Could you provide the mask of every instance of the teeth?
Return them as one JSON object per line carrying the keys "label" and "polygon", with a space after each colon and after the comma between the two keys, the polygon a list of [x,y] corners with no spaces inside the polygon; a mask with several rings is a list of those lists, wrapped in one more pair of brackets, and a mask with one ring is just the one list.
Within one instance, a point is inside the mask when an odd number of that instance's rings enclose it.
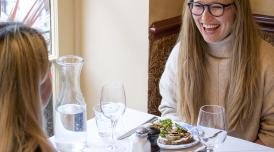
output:
{"label": "teeth", "polygon": [[218,27],[218,24],[203,24],[203,27],[206,28],[214,28]]}

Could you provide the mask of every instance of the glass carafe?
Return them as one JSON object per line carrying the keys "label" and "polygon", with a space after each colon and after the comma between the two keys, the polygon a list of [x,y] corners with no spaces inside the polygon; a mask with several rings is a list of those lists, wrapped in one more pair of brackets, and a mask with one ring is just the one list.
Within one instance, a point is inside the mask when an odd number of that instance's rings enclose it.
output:
{"label": "glass carafe", "polygon": [[86,105],[80,87],[80,74],[84,61],[81,57],[73,55],[67,55],[61,57],[56,60],[60,73],[61,77],[61,88],[58,100],[55,109],[55,128],[54,126],[55,134],[55,141],[58,151],[65,152],[78,152],[85,148],[87,143],[86,114]]}

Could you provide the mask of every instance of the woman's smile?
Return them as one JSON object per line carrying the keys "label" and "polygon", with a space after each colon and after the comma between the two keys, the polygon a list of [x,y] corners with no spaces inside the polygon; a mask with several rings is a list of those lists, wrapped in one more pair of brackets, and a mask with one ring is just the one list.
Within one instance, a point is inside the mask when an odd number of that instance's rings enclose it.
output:
{"label": "woman's smile", "polygon": [[220,25],[218,24],[209,24],[201,23],[202,29],[203,27],[203,32],[206,34],[215,34],[213,33],[217,32],[218,28],[219,30]]}

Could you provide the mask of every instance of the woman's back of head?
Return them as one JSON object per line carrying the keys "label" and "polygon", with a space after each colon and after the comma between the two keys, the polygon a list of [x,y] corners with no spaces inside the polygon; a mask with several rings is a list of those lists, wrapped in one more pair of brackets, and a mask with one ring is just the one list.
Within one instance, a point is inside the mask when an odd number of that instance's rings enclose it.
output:
{"label": "woman's back of head", "polygon": [[47,48],[46,42],[39,32],[33,29],[18,23],[0,23],[0,99],[0,109],[1,113],[0,118],[0,136],[1,140],[0,145],[0,151],[34,151],[39,148],[42,151],[53,151],[47,140],[47,138],[43,132],[42,125],[42,107],[40,93],[40,85],[46,74],[49,66]]}

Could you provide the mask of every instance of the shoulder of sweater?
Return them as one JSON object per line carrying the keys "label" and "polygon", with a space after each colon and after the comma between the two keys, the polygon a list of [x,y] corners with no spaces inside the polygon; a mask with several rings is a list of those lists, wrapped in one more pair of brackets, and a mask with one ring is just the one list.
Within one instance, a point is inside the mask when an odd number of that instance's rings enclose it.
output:
{"label": "shoulder of sweater", "polygon": [[267,67],[271,66],[269,67],[274,68],[274,46],[273,46],[269,43],[263,40],[262,40],[260,48],[260,53],[262,65],[264,68],[265,66]]}
{"label": "shoulder of sweater", "polygon": [[266,80],[266,84],[273,85],[274,81],[274,47],[272,45],[265,41],[263,41],[261,42],[260,51],[260,55],[261,69],[262,79],[263,77],[265,82]]}
{"label": "shoulder of sweater", "polygon": [[168,58],[166,66],[173,66],[174,67],[175,66],[176,68],[178,59],[180,48],[180,43],[177,43],[173,48]]}
{"label": "shoulder of sweater", "polygon": [[171,54],[171,56],[175,57],[174,56],[178,57],[180,49],[181,45],[180,47],[181,43],[179,42],[177,43],[176,44],[173,48]]}

